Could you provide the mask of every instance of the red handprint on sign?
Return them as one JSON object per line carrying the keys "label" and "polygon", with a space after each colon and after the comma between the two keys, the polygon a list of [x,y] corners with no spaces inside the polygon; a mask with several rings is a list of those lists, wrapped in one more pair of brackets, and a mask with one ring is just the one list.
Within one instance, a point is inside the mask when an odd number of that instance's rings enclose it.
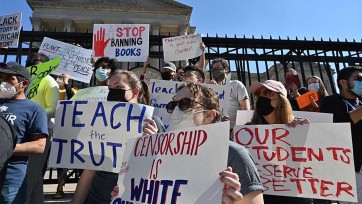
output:
{"label": "red handprint on sign", "polygon": [[101,27],[100,30],[99,29],[95,35],[94,33],[94,51],[95,57],[102,57],[104,56],[104,52],[105,48],[110,40],[110,39],[105,40],[105,29]]}

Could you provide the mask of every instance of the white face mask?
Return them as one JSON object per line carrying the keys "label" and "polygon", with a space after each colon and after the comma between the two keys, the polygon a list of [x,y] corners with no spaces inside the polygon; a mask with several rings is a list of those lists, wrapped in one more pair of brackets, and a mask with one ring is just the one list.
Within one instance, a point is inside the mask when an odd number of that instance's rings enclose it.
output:
{"label": "white face mask", "polygon": [[[19,93],[16,90],[15,86],[9,83],[5,82],[1,82],[0,85],[0,98],[5,99],[9,99],[13,97],[16,93]],[[17,84],[15,85],[17,85],[21,83],[23,82],[21,82]]]}
{"label": "white face mask", "polygon": [[180,107],[175,107],[174,111],[172,113],[171,126],[171,130],[175,130],[185,128],[194,127],[199,126],[194,123],[194,114],[206,111],[208,110],[194,111],[196,110],[188,111],[182,111],[178,108]]}

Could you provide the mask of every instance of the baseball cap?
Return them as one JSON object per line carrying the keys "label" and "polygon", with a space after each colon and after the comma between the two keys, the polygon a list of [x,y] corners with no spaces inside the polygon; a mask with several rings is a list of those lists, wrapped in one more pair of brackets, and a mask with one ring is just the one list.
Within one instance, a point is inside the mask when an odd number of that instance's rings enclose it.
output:
{"label": "baseball cap", "polygon": [[280,93],[286,97],[287,97],[287,91],[282,83],[278,81],[272,80],[267,80],[264,82],[256,82],[251,85],[250,90],[252,94],[255,94],[260,88],[265,87],[265,88],[275,92]]}
{"label": "baseball cap", "polygon": [[176,72],[176,67],[174,63],[168,62],[164,62],[162,69],[168,69],[174,72]]}
{"label": "baseball cap", "polygon": [[4,73],[21,76],[25,78],[30,82],[31,80],[30,74],[28,70],[28,69],[21,65],[15,62],[9,62],[6,64],[1,64],[0,69],[0,73]]}

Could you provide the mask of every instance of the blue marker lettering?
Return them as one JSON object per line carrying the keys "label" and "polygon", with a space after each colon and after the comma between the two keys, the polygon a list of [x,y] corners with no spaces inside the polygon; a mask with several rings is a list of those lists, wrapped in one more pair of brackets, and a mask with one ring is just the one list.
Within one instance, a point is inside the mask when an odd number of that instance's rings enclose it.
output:
{"label": "blue marker lettering", "polygon": [[120,143],[107,142],[106,145],[108,146],[112,146],[113,156],[113,167],[116,168],[117,160],[117,149],[116,149],[117,147],[121,148],[122,146],[122,144]]}
{"label": "blue marker lettering", "polygon": [[99,166],[103,163],[105,155],[104,144],[105,143],[101,142],[101,153],[100,157],[101,157],[99,162],[98,163],[95,161],[93,152],[92,143],[91,141],[88,141],[89,149],[90,153],[90,157],[92,162],[95,166]]}
{"label": "blue marker lettering", "polygon": [[116,129],[120,127],[121,125],[121,123],[120,122],[115,125],[114,124],[114,114],[115,110],[119,107],[124,107],[127,105],[124,103],[119,103],[115,105],[114,105],[111,111],[110,117],[110,121],[112,129]]}
{"label": "blue marker lettering", "polygon": [[79,115],[79,116],[83,114],[83,111],[77,111],[78,104],[86,104],[89,102],[87,101],[74,101],[74,107],[73,111],[72,126],[75,127],[85,127],[85,124],[83,123],[78,123],[77,125],[76,121],[77,117],[75,116]]}
{"label": "blue marker lettering", "polygon": [[94,125],[96,118],[100,117],[104,118],[103,119],[104,126],[108,126],[105,112],[104,107],[102,102],[98,102],[98,104],[93,118],[91,124],[91,126],[95,126]]}
{"label": "blue marker lettering", "polygon": [[68,141],[66,140],[57,138],[53,138],[52,141],[53,143],[58,142],[59,144],[58,150],[58,154],[56,164],[59,164],[61,162],[63,147],[63,143],[67,143]]}
{"label": "blue marker lettering", "polygon": [[[77,157],[79,161],[80,160],[83,164],[85,161],[82,157],[80,157],[78,153],[82,151],[84,147],[84,144],[82,142],[75,139],[72,139],[71,142],[71,156],[70,154],[71,158],[70,161],[72,165],[74,162],[74,157]],[[76,143],[81,146],[75,151],[75,143]]]}
{"label": "blue marker lettering", "polygon": [[64,105],[61,119],[61,127],[64,127],[64,120],[66,112],[66,106],[73,103],[73,101],[61,101],[58,103]]}
{"label": "blue marker lettering", "polygon": [[139,116],[133,116],[131,115],[133,108],[133,104],[130,104],[129,111],[128,109],[127,125],[127,131],[130,131],[130,124],[131,120],[138,120],[138,133],[141,133],[142,131],[142,123],[146,109],[145,105],[144,107],[143,105],[142,108],[141,112]]}

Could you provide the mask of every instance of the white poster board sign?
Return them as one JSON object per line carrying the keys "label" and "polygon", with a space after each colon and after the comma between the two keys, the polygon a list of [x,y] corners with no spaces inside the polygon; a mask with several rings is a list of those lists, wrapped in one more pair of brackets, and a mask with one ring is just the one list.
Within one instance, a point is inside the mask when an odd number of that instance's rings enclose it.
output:
{"label": "white poster board sign", "polygon": [[107,101],[107,97],[109,90],[108,86],[97,86],[95,87],[91,87],[83,89],[78,90],[70,100],[74,100],[73,101],[77,100],[96,101]]}
{"label": "white poster board sign", "polygon": [[235,142],[244,146],[250,151],[258,168],[260,177],[265,189],[264,194],[297,197],[302,197],[353,202],[357,202],[357,196],[352,144],[350,127],[349,123],[318,123],[307,125],[299,125],[294,128],[288,128],[285,124],[281,125],[257,125],[235,126]]}
{"label": "white poster board sign", "polygon": [[[221,203],[223,185],[219,178],[219,173],[226,168],[228,156],[228,142],[229,122],[218,123],[191,128],[187,128],[170,132],[130,139],[128,140],[126,150],[122,162],[122,168],[119,175],[118,185],[120,190],[118,198],[112,201],[112,203],[193,203],[197,204],[212,203]],[[191,143],[186,143],[185,138],[190,138]],[[147,189],[147,196],[143,196]],[[162,142],[166,140],[170,142]]]}
{"label": "white poster board sign", "polygon": [[19,38],[20,34],[22,17],[22,13],[15,13],[17,14],[13,14],[0,16],[0,48],[14,46],[18,46]]}
{"label": "white poster board sign", "polygon": [[144,118],[152,118],[153,108],[148,106],[137,104],[132,104],[120,102],[92,101],[58,101],[58,104],[55,119],[55,124],[49,161],[49,166],[53,167],[70,168],[98,170],[119,173],[121,166],[121,160],[127,139],[142,135],[142,127]]}
{"label": "white poster board sign", "polygon": [[[309,120],[311,124],[312,123],[333,123],[333,114],[316,112],[295,111],[294,111],[293,110],[293,115],[297,117],[305,118]],[[237,113],[236,121],[236,125],[243,125],[247,123],[248,122],[250,122],[254,112],[253,110],[238,110]]]}
{"label": "white poster board sign", "polygon": [[167,61],[174,61],[191,59],[200,56],[202,53],[200,46],[202,42],[202,38],[200,34],[192,34],[190,35],[186,35],[167,38],[162,38],[163,46],[164,60]]}
{"label": "white poster board sign", "polygon": [[[166,130],[170,130],[171,115],[167,111],[166,106],[171,100],[172,102],[172,97],[176,94],[178,87],[184,83],[182,82],[173,81],[157,80],[150,80],[149,89],[150,87],[151,96],[150,105],[156,108],[154,111],[156,116],[160,117],[165,126]],[[219,103],[222,115],[228,114],[228,110],[230,93],[230,87],[221,85],[211,84],[202,84],[215,90],[219,97]]]}
{"label": "white poster board sign", "polygon": [[149,24],[94,24],[93,33],[93,56],[97,58],[97,57],[101,57],[106,56],[111,58],[115,58],[123,62],[142,62],[146,61],[149,55]]}
{"label": "white poster board sign", "polygon": [[71,77],[69,78],[86,83],[89,83],[93,72],[93,68],[91,62],[90,63],[92,51],[88,49],[86,49],[73,45],[56,40],[50,38],[44,37],[44,38],[38,52],[43,54],[47,56],[51,59],[55,58],[60,56],[62,59],[60,64],[58,68],[54,72],[55,75],[67,74]]}

